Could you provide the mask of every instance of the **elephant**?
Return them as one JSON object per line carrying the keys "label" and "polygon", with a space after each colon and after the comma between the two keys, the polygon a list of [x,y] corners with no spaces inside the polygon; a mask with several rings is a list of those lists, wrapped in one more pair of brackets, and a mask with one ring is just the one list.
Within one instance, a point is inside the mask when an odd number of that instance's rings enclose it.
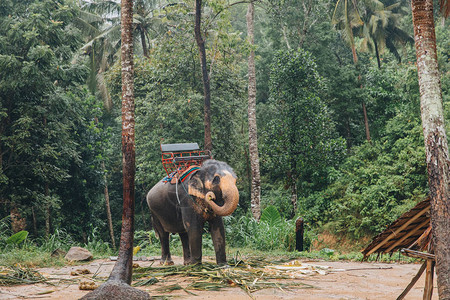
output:
{"label": "elephant", "polygon": [[224,162],[208,159],[201,165],[197,171],[190,173],[182,183],[178,178],[174,185],[162,179],[147,193],[147,202],[152,216],[153,226],[161,242],[161,264],[173,265],[169,247],[169,233],[178,233],[182,242],[184,264],[202,264],[202,236],[204,225],[208,221],[218,266],[227,264],[225,248],[225,231],[222,217],[232,214],[237,207],[239,200],[239,194],[236,184],[237,178],[232,168]]}

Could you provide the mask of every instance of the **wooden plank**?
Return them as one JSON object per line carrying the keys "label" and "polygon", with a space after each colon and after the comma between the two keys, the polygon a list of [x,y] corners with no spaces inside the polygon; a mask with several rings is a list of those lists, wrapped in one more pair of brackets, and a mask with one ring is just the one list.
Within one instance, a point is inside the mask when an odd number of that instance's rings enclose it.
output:
{"label": "wooden plank", "polygon": [[413,278],[409,284],[402,293],[398,296],[397,300],[402,300],[407,294],[415,284],[418,280],[426,268],[427,264],[425,261],[420,268],[418,272]]}
{"label": "wooden plank", "polygon": [[421,252],[409,249],[402,249],[400,252],[404,255],[410,257],[418,258],[422,259],[431,260],[435,260],[435,255],[433,254]]}
{"label": "wooden plank", "polygon": [[411,245],[406,248],[410,249],[412,248],[416,245],[418,245],[419,249],[424,249],[424,245],[425,245],[427,240],[430,238],[429,235],[431,232],[431,226],[429,226],[425,232],[415,241]]}
{"label": "wooden plank", "polygon": [[185,161],[200,160],[204,160],[212,158],[209,156],[211,155],[202,155],[198,156],[191,156],[179,157],[175,157],[173,160],[174,163]]}
{"label": "wooden plank", "polygon": [[408,221],[403,224],[402,226],[397,229],[381,242],[376,246],[369,251],[366,255],[367,256],[371,255],[373,253],[377,250],[382,246],[388,242],[391,238],[395,236],[399,233],[409,225],[422,215],[430,210],[430,206],[428,206],[418,213]]}
{"label": "wooden plank", "polygon": [[432,299],[433,287],[434,267],[435,262],[432,260],[427,260],[426,263],[427,264],[426,271],[425,287],[424,289],[423,300],[430,300]]}
{"label": "wooden plank", "polygon": [[199,147],[197,143],[180,143],[178,144],[161,144],[161,151],[164,152],[175,152],[194,151],[199,150]]}
{"label": "wooden plank", "polygon": [[414,230],[411,230],[400,239],[392,245],[386,250],[383,252],[387,253],[391,251],[412,235],[416,233],[424,226],[428,224],[431,221],[428,219],[418,225]]}

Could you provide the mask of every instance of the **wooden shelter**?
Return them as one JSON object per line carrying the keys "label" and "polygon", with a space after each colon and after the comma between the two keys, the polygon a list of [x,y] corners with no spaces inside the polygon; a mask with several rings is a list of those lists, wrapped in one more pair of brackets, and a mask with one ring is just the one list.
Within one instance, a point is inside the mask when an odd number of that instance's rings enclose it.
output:
{"label": "wooden shelter", "polygon": [[[432,295],[435,258],[431,243],[431,235],[430,212],[431,205],[429,196],[427,199],[421,202],[404,214],[390,225],[382,232],[373,238],[372,242],[362,251],[364,258],[362,259],[366,259],[372,254],[379,254],[392,253],[399,251],[404,255],[411,257],[420,258],[425,260],[419,271],[397,300],[403,299],[418,280],[426,269],[426,279],[423,299],[431,299]],[[428,253],[422,252],[426,250]]]}

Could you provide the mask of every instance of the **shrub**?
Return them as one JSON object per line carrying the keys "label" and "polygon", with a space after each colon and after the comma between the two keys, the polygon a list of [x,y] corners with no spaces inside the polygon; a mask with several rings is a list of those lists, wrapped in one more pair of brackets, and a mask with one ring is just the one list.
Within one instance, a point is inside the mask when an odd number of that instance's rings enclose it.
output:
{"label": "shrub", "polygon": [[[282,250],[293,251],[295,248],[295,219],[287,220],[282,217],[275,206],[270,205],[263,210],[259,224],[255,219],[250,216],[244,216],[237,218],[230,216],[225,218],[227,241],[230,246],[237,247],[249,247],[254,249],[266,251],[275,250]],[[306,232],[304,239],[305,249],[309,248],[314,234]]]}

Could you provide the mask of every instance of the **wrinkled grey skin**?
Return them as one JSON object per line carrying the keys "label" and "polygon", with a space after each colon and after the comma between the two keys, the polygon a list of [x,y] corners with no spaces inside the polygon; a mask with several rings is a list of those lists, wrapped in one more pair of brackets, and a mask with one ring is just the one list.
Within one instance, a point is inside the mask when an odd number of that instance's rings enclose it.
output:
{"label": "wrinkled grey skin", "polygon": [[184,264],[196,264],[202,262],[202,234],[205,221],[209,222],[211,234],[218,264],[226,264],[225,243],[225,236],[222,216],[230,215],[236,208],[239,201],[239,195],[236,185],[236,176],[232,169],[226,163],[214,160],[206,160],[200,170],[186,179],[183,183],[176,185],[160,181],[147,193],[147,202],[152,214],[153,225],[161,243],[161,264],[173,264],[169,247],[169,233],[179,233],[183,248]]}

